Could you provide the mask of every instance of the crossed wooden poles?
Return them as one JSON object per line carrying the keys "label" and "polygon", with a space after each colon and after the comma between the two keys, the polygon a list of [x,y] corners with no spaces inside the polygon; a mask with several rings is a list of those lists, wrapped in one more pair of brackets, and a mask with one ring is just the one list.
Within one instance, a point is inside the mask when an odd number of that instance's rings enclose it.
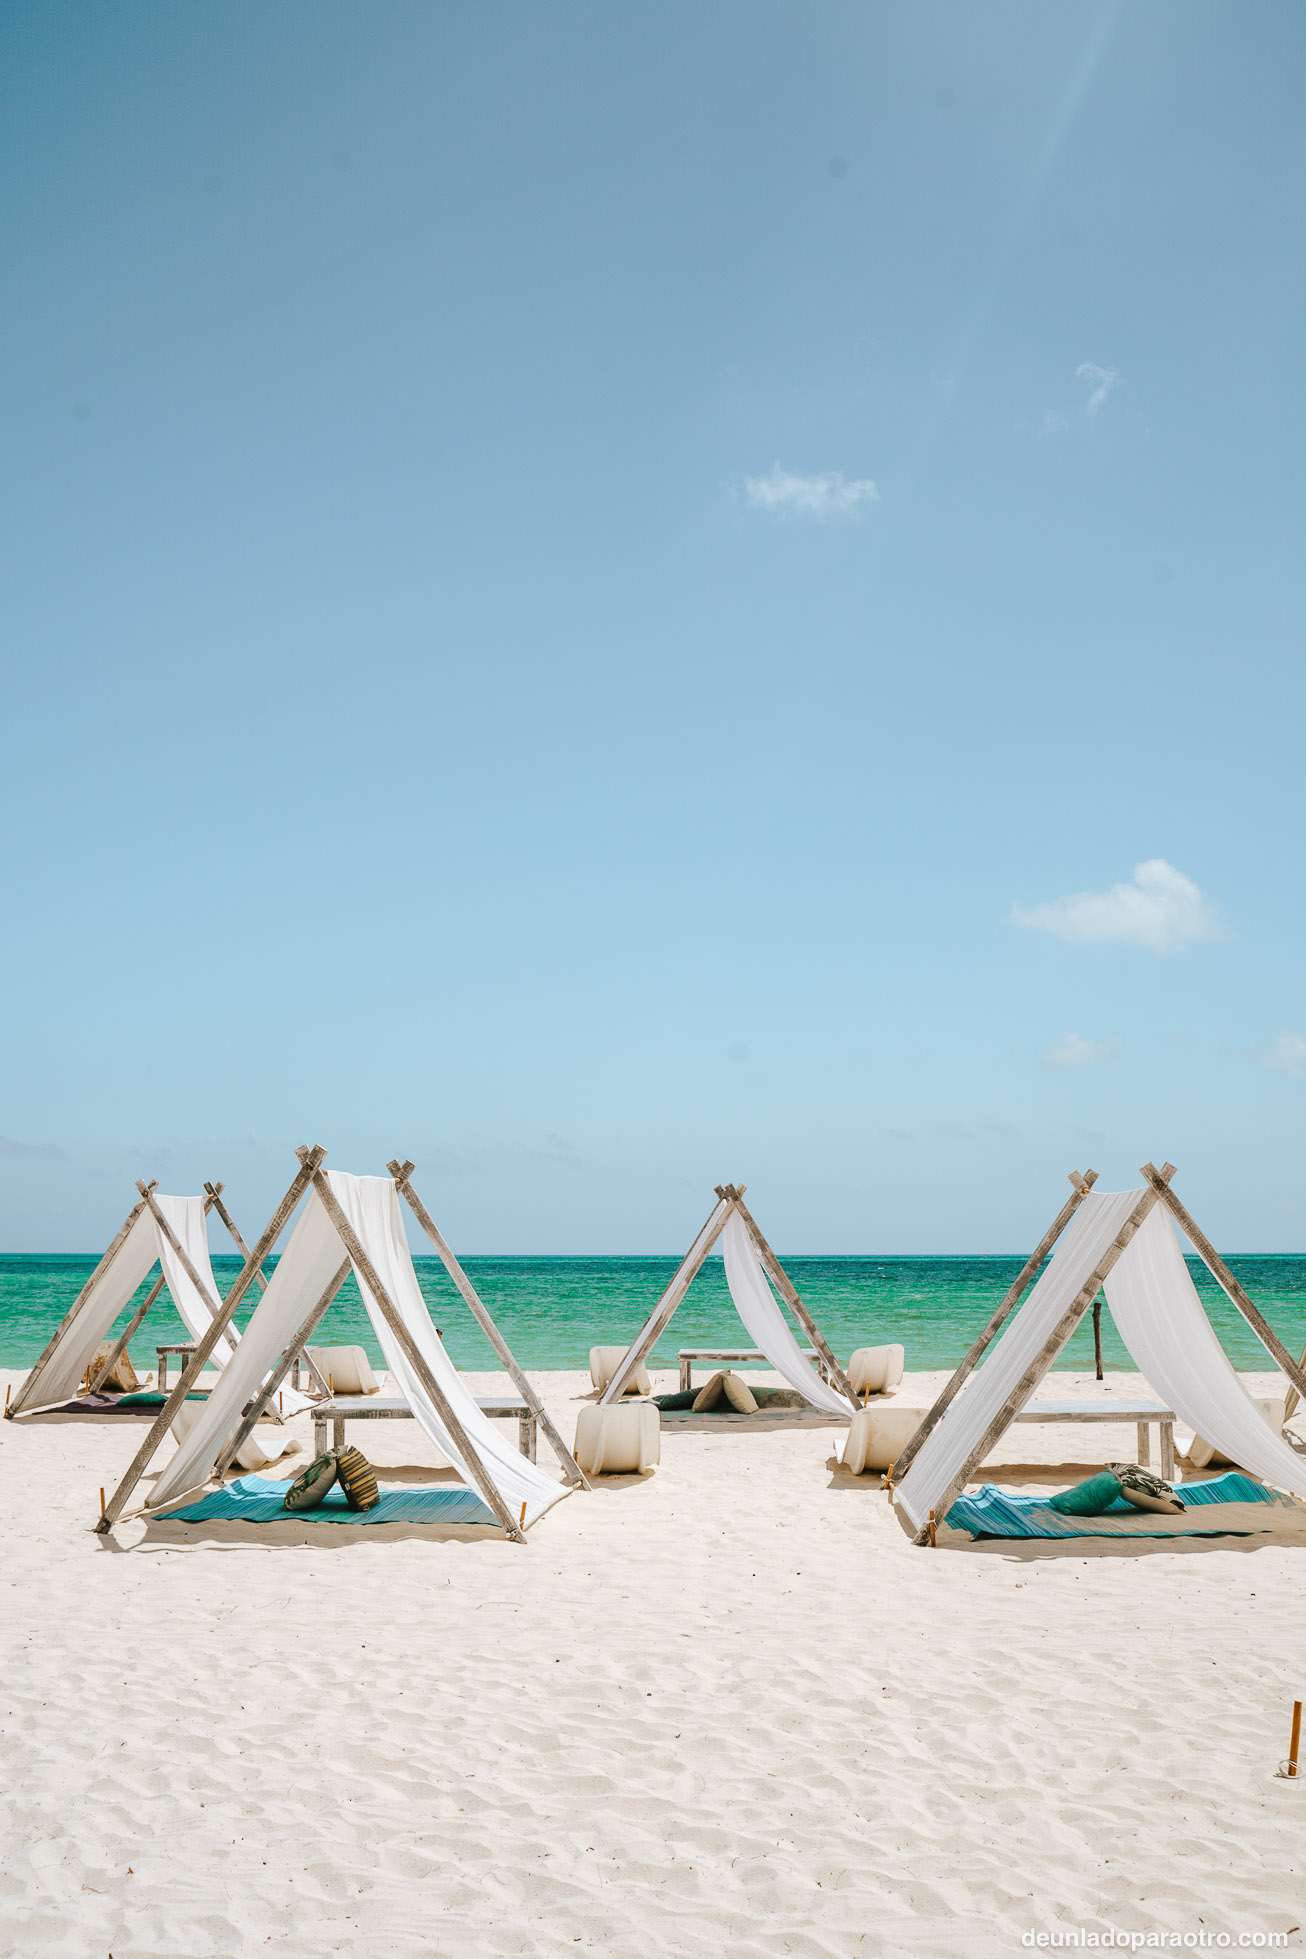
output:
{"label": "crossed wooden poles", "polygon": [[746,1186],[715,1185],[717,1202],[652,1313],[599,1398],[599,1405],[610,1405],[621,1396],[627,1382],[660,1339],[731,1216],[737,1214],[750,1234],[767,1274],[808,1337],[837,1389],[855,1406],[857,1398],[841,1366],[743,1200]]}
{"label": "crossed wooden poles", "polygon": [[[147,1208],[203,1300],[214,1314],[220,1310],[154,1199],[158,1180],[137,1181],[140,1197],[38,1359],[6,1413],[11,1418],[19,1414],[31,1399],[46,1363],[96,1285],[112,1265],[135,1224]],[[109,1375],[164,1289],[167,1277],[161,1272],[138,1310],[106,1358],[87,1381],[87,1393],[94,1393]],[[215,1210],[244,1258],[249,1259],[249,1250],[221,1197],[226,1184],[205,1181],[204,1213]],[[259,1265],[253,1276],[264,1291],[268,1282]]]}
{"label": "crossed wooden poles", "polygon": [[[1306,1396],[1306,1353],[1299,1362],[1292,1357],[1170,1186],[1177,1166],[1167,1162],[1158,1170],[1150,1161],[1140,1168],[1146,1186],[1119,1232],[1050,1335],[932,1509],[940,1521],[1012,1419],[1036,1389],[1095,1298],[1116,1262],[1156,1204],[1163,1204],[1226,1293],[1291,1382],[1296,1397]],[[1073,1192],[968,1353],[891,1468],[888,1478],[899,1485],[926,1441],[1037,1274],[1044,1261],[1097,1180],[1096,1171],[1068,1173]],[[915,1534],[917,1544],[931,1541],[928,1523]]]}
{"label": "crossed wooden poles", "polygon": [[[336,1229],[346,1256],[277,1360],[215,1464],[210,1480],[219,1482],[346,1280],[352,1265],[367,1288],[455,1446],[470,1481],[510,1537],[525,1543],[525,1532],[485,1470],[463,1426],[403,1320],[361,1242],[339,1204],[321,1167],[327,1152],[320,1145],[297,1150],[301,1166],[223,1303],[188,1361],[152,1427],[94,1528],[106,1533],[122,1515],[127,1502],[258,1271],[305,1193],[311,1188]],[[395,1181],[434,1244],[452,1278],[558,1454],[569,1483],[583,1488],[589,1485],[526,1375],[522,1372],[476,1292],[411,1186],[413,1163],[388,1165]]]}

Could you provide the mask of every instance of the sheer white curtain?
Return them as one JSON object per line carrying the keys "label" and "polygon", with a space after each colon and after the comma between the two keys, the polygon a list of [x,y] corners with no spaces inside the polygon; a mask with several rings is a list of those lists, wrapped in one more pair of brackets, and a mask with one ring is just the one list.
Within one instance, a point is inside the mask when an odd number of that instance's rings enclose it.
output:
{"label": "sheer white curtain", "polygon": [[1263,1420],[1221,1346],[1195,1288],[1168,1215],[1158,1206],[1148,1217],[1104,1283],[1108,1305],[1126,1347],[1152,1389],[1187,1424],[1233,1462],[1292,1494],[1306,1497],[1306,1462]]}
{"label": "sheer white curtain", "polygon": [[789,1324],[771,1290],[753,1238],[737,1212],[732,1212],[723,1230],[724,1263],[728,1286],[737,1311],[755,1346],[763,1352],[775,1370],[817,1408],[832,1414],[846,1416],[854,1412],[854,1404],[819,1376],[803,1354]]}
{"label": "sheer white curtain", "polygon": [[240,1422],[243,1408],[260,1388],[287,1344],[292,1340],[314,1304],[322,1296],[345,1256],[339,1237],[318,1200],[311,1193],[242,1338],[191,1428],[156,1483],[149,1504],[161,1504],[207,1480],[226,1442]]}
{"label": "sheer white curtain", "polygon": [[66,1400],[77,1391],[95,1351],[158,1258],[157,1227],[150,1211],[143,1209],[107,1270],[96,1282],[74,1317],[61,1330],[57,1341],[38,1368],[28,1375],[15,1402],[15,1408],[40,1406]]}
{"label": "sheer white curtain", "polygon": [[923,1526],[1011,1394],[1105,1254],[1143,1193],[1139,1189],[1115,1193],[1093,1192],[1078,1209],[1044,1271],[989,1352],[929,1436],[896,1490],[898,1505],[917,1528]]}
{"label": "sheer white curtain", "polygon": [[[155,1203],[173,1231],[207,1291],[207,1296],[195,1287],[162,1230],[156,1227],[159,1257],[171,1297],[193,1340],[200,1341],[208,1330],[213,1316],[210,1301],[222,1299],[212,1269],[208,1239],[207,1218],[202,1197],[155,1196]],[[214,1344],[208,1364],[219,1371],[227,1366],[240,1337],[234,1325]],[[311,1405],[311,1398],[287,1385],[280,1391],[282,1412],[287,1415],[297,1414]]]}

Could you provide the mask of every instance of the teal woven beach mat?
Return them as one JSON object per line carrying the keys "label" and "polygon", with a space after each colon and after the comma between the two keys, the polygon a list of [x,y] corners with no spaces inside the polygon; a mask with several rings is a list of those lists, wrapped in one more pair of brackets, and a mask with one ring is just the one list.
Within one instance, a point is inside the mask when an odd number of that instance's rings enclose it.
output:
{"label": "teal woven beach mat", "polygon": [[283,1502],[291,1482],[249,1475],[180,1508],[161,1513],[163,1520],[304,1524],[316,1522],[362,1527],[385,1523],[482,1524],[497,1526],[498,1520],[475,1492],[463,1487],[383,1489],[378,1504],[365,1511],[352,1510],[342,1489],[332,1488],[321,1505],[305,1511],[287,1512]]}
{"label": "teal woven beach mat", "polygon": [[[976,1537],[1039,1538],[1249,1535],[1268,1530],[1306,1529],[1306,1506],[1290,1496],[1273,1490],[1236,1470],[1215,1477],[1176,1485],[1187,1510],[1173,1517],[1138,1509],[1121,1499],[1096,1516],[1066,1515],[1052,1509],[1048,1496],[1015,1494],[985,1484],[978,1492],[958,1498],[947,1513],[946,1524]],[[1271,1512],[1295,1513],[1287,1516],[1266,1514],[1263,1521],[1250,1512],[1250,1506],[1269,1506]]]}

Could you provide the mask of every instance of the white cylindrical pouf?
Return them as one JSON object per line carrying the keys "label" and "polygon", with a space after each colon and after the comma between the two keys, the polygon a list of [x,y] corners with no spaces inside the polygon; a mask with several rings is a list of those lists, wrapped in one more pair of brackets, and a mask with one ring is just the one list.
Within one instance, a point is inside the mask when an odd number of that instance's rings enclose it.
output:
{"label": "white cylindrical pouf", "polygon": [[[592,1347],[589,1356],[589,1365],[593,1386],[602,1394],[617,1371],[629,1349],[616,1347]],[[649,1395],[652,1391],[650,1377],[646,1367],[642,1361],[632,1372],[623,1390],[625,1394]]]}
{"label": "white cylindrical pouf", "polygon": [[888,1469],[910,1440],[923,1420],[926,1410],[895,1405],[885,1406],[869,1405],[853,1415],[840,1465],[851,1474],[859,1475],[868,1470],[883,1471]]}
{"label": "white cylindrical pouf", "polygon": [[891,1344],[878,1347],[861,1349],[853,1352],[847,1370],[848,1381],[857,1394],[880,1393],[895,1388],[902,1379],[905,1365],[905,1348],[900,1344]]}
{"label": "white cylindrical pouf", "polygon": [[358,1345],[311,1348],[311,1357],[334,1394],[367,1395],[380,1393],[380,1385],[372,1369],[364,1348]]}
{"label": "white cylindrical pouf", "polygon": [[650,1400],[620,1402],[608,1407],[590,1405],[580,1409],[573,1452],[584,1475],[646,1473],[660,1461],[660,1411]]}

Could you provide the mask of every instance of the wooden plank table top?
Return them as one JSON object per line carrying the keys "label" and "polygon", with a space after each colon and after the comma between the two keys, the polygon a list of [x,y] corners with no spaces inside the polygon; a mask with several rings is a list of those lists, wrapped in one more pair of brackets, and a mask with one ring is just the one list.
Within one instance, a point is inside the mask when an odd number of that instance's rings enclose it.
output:
{"label": "wooden plank table top", "polygon": [[[727,1348],[685,1348],[678,1351],[680,1386],[681,1391],[687,1391],[692,1385],[692,1365],[695,1360],[768,1361],[768,1356],[758,1349]],[[820,1356],[815,1348],[809,1347],[801,1350],[806,1358],[816,1361],[820,1373],[824,1377],[826,1372]]]}
{"label": "wooden plank table top", "polygon": [[1171,1481],[1174,1476],[1173,1428],[1177,1417],[1173,1410],[1151,1401],[1122,1399],[1118,1402],[1105,1398],[1092,1401],[1067,1401],[1033,1400],[1011,1418],[1014,1423],[1053,1423],[1066,1422],[1135,1424],[1137,1433],[1137,1459],[1140,1466],[1150,1465],[1149,1424],[1158,1425],[1160,1440],[1161,1473],[1164,1480]]}
{"label": "wooden plank table top", "polygon": [[[363,1419],[414,1419],[412,1410],[405,1398],[385,1395],[333,1396],[313,1405],[315,1455],[325,1452],[327,1424],[333,1426],[333,1446],[344,1446],[346,1420]],[[525,1398],[513,1391],[499,1394],[475,1397],[478,1406],[489,1418],[516,1418],[519,1426],[519,1444],[522,1455],[535,1462],[537,1453],[537,1420]]]}

